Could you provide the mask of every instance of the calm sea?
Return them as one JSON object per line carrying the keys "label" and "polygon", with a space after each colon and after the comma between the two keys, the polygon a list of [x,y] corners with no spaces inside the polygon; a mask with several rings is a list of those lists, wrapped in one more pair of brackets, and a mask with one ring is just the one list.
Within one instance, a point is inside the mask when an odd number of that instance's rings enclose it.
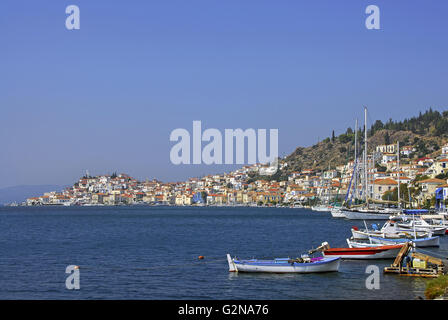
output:
{"label": "calm sea", "polygon": [[[226,253],[243,258],[296,257],[327,240],[332,247],[346,247],[346,238],[350,236],[350,227],[354,225],[361,227],[363,222],[333,219],[329,213],[313,212],[305,209],[275,208],[264,208],[154,207],[134,206],[123,207],[0,207],[0,299],[415,299],[417,295],[423,296],[426,280],[422,279],[380,274],[380,290],[368,290],[365,285],[367,265],[374,264],[381,269],[392,261],[342,261],[339,272],[320,274],[247,274],[229,273],[225,257]],[[65,286],[67,265],[80,265],[80,290],[68,290]],[[448,256],[448,239],[443,237],[440,248],[424,248],[438,255]],[[197,256],[205,256],[202,261]]]}

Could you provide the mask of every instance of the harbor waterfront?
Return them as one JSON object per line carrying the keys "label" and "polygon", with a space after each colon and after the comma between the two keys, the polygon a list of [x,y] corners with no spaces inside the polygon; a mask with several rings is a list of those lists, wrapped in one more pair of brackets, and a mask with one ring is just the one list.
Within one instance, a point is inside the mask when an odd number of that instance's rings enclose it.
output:
{"label": "harbor waterfront", "polygon": [[[75,207],[55,206],[19,207],[0,207],[0,222],[2,255],[0,259],[0,299],[289,299],[378,299],[393,300],[414,299],[419,296],[423,297],[427,279],[383,274],[381,270],[390,265],[391,260],[342,260],[338,272],[315,274],[249,274],[228,272],[227,253],[242,259],[286,257],[295,258],[326,241],[333,248],[346,246],[346,239],[351,236],[351,226],[364,227],[363,222],[332,218],[330,212],[320,212],[302,208],[212,207],[128,206]],[[67,290],[65,284],[67,276],[65,270],[68,265],[79,265],[80,277],[80,290]],[[380,271],[380,289],[366,289],[366,280],[369,275],[365,269],[370,265],[377,265]],[[448,257],[448,238],[442,235],[439,248],[424,248],[429,254]]]}

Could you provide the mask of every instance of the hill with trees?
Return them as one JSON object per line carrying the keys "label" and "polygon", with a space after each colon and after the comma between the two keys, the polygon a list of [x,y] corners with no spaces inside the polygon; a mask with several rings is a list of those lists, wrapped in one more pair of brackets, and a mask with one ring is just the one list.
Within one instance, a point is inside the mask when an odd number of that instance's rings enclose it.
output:
{"label": "hill with trees", "polygon": [[[372,153],[378,145],[391,144],[399,141],[401,146],[414,146],[416,151],[412,156],[416,158],[427,156],[434,156],[439,153],[442,146],[448,142],[448,110],[441,113],[430,109],[414,117],[400,121],[394,121],[391,119],[385,123],[377,119],[367,132],[368,140],[368,152]],[[298,171],[305,169],[324,170],[341,165],[354,158],[355,140],[355,133],[353,129],[349,127],[345,133],[335,136],[333,130],[331,136],[310,147],[299,147],[282,161],[286,161],[288,165],[269,178],[277,180],[285,180],[291,172]],[[359,128],[357,137],[358,139],[358,151],[360,155],[364,144],[364,130]]]}

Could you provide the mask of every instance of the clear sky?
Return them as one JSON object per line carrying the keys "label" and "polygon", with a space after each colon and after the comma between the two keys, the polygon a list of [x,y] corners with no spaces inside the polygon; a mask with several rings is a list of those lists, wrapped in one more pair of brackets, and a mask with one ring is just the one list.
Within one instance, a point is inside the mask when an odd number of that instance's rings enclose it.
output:
{"label": "clear sky", "polygon": [[[369,121],[407,118],[431,107],[437,110],[446,110],[448,99],[448,2],[444,0],[408,1],[352,0],[303,1],[297,0],[200,0],[102,1],[98,0],[42,1],[1,0],[0,5],[0,149],[0,187],[27,184],[71,184],[88,169],[91,174],[125,172],[140,179],[156,177],[165,181],[180,181],[192,176],[229,171],[228,166],[184,165],[176,166],[170,163],[169,152],[174,143],[169,141],[170,132],[177,127],[192,130],[192,120],[201,120],[204,128],[275,128],[279,130],[279,152],[282,156],[290,153],[298,146],[309,146],[335,132],[342,133],[358,118],[363,119],[363,104],[369,107]],[[366,7],[371,3],[380,7],[381,30],[366,30]],[[65,8],[72,3],[80,7],[81,30],[67,30]]]}

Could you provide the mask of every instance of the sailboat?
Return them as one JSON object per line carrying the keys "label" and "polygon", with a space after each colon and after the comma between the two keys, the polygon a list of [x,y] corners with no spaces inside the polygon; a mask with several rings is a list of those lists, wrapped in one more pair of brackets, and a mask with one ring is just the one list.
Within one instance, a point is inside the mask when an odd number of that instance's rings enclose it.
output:
{"label": "sailboat", "polygon": [[[369,190],[368,167],[367,142],[367,109],[368,108],[364,107],[364,133],[365,135],[364,140],[363,167],[364,181],[363,192],[365,203],[363,207],[348,208],[343,210],[343,213],[347,219],[354,220],[388,220],[392,214],[399,213],[388,209],[376,208],[369,208]],[[398,158],[399,156],[399,146],[398,148]],[[398,189],[399,187],[399,177],[398,179]],[[399,195],[399,188],[398,193]]]}
{"label": "sailboat", "polygon": [[344,211],[348,209],[344,206],[344,204],[346,204],[349,197],[350,192],[353,179],[355,179],[354,185],[355,190],[356,189],[357,168],[357,141],[358,125],[358,121],[356,118],[355,127],[355,140],[354,159],[354,163],[352,177],[351,177],[349,186],[346,194],[343,206],[340,207],[334,207],[331,211],[331,213],[332,217],[337,218],[345,218],[346,216]]}
{"label": "sailboat", "polygon": [[332,206],[330,206],[329,201],[329,184],[323,182],[324,177],[321,177],[321,187],[322,191],[321,192],[321,196],[324,195],[324,193],[323,189],[326,189],[326,195],[325,195],[326,199],[324,199],[324,202],[319,205],[312,206],[311,209],[311,210],[321,212],[328,212],[332,210]]}

